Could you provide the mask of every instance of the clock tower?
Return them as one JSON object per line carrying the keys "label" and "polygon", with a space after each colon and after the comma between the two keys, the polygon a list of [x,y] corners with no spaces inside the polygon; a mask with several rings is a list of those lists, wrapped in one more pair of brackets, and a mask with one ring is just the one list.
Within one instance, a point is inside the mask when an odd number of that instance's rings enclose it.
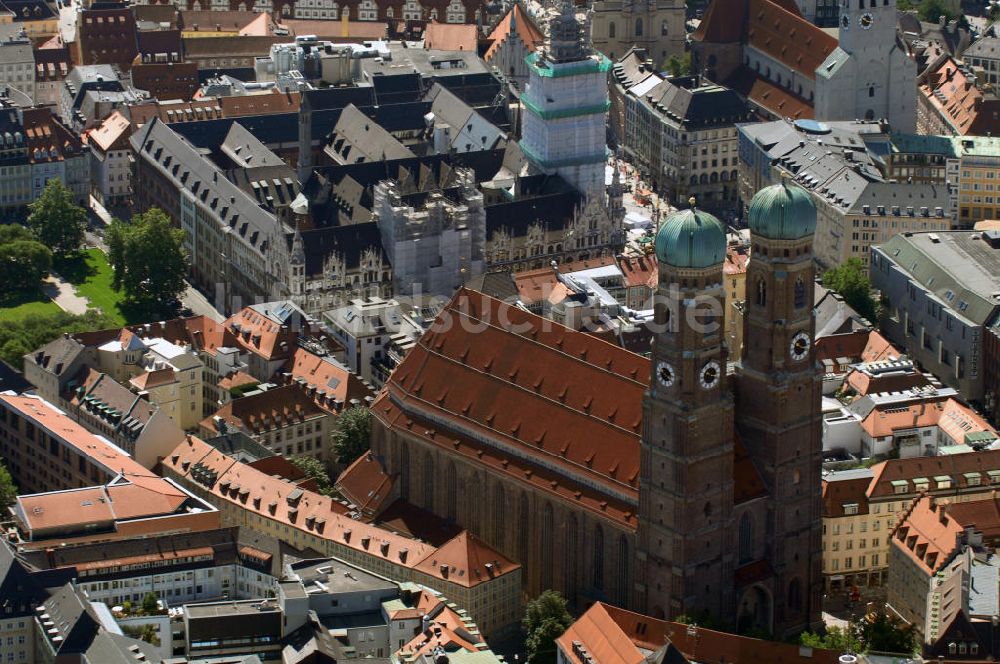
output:
{"label": "clock tower", "polygon": [[786,181],[759,191],[749,206],[748,223],[751,233],[751,253],[746,276],[747,297],[744,318],[744,347],[736,371],[736,427],[769,491],[769,503],[766,516],[767,554],[774,575],[773,592],[774,634],[783,635],[812,626],[818,621],[821,595],[821,400],[822,376],[815,361],[813,342],[815,327],[813,312],[814,266],[813,251],[816,211],[808,192]]}
{"label": "clock tower", "polygon": [[814,111],[816,120],[888,120],[893,131],[916,132],[916,63],[908,56],[903,42],[897,35],[897,17],[896,0],[840,0],[839,44],[815,71],[816,75]]}
{"label": "clock tower", "polygon": [[695,208],[693,198],[692,207],[669,216],[654,240],[660,278],[654,306],[655,334],[652,351],[650,388],[645,396],[640,475],[638,608],[654,616],[673,618],[683,613],[695,617],[705,612],[728,622],[734,609],[732,532],[733,486],[733,398],[728,386],[723,328],[723,265],[726,249],[725,231],[716,217]]}

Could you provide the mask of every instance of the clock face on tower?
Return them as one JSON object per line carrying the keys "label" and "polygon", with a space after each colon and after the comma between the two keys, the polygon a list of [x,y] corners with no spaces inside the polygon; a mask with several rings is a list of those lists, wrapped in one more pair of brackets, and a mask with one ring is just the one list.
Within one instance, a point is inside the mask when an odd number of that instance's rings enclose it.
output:
{"label": "clock face on tower", "polygon": [[794,361],[800,361],[806,358],[811,345],[811,341],[808,334],[804,331],[800,331],[792,338],[789,349],[790,355]]}
{"label": "clock face on tower", "polygon": [[670,364],[664,361],[662,361],[657,364],[657,369],[656,373],[657,379],[661,386],[665,387],[669,387],[673,385],[675,377],[673,369]]}
{"label": "clock face on tower", "polygon": [[700,384],[706,390],[714,387],[718,384],[720,377],[720,365],[714,360],[705,364],[700,375]]}
{"label": "clock face on tower", "polygon": [[859,23],[862,28],[866,30],[871,28],[874,22],[874,16],[870,13],[864,13],[859,19]]}

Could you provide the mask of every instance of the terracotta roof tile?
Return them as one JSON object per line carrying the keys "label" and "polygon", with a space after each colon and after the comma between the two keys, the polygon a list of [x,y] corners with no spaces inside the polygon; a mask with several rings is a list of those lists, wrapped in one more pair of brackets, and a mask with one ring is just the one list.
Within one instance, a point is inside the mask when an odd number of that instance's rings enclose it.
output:
{"label": "terracotta roof tile", "polygon": [[873,477],[866,493],[869,499],[896,494],[892,482],[906,480],[909,485],[909,493],[915,492],[911,482],[915,478],[931,478],[939,476],[948,476],[955,487],[963,488],[970,485],[966,474],[977,475],[981,485],[989,484],[992,476],[987,475],[991,470],[1000,476],[1000,450],[985,450],[980,452],[889,460],[877,464],[872,467]]}
{"label": "terracotta roof tile", "polygon": [[[252,466],[235,460],[196,437],[190,436],[162,461],[164,468],[183,477],[207,490],[218,501],[224,501],[262,517],[303,531],[406,568],[415,568],[426,560],[440,561],[420,569],[426,574],[452,583],[472,587],[493,578],[485,572],[485,562],[500,561],[500,566],[494,568],[494,577],[521,567],[467,534],[460,534],[439,549],[424,542],[399,535],[383,528],[351,519],[345,506],[331,498],[300,487],[282,478],[272,476]],[[448,564],[447,574],[439,567]],[[206,480],[206,469],[211,472]],[[464,576],[457,576],[464,569]]]}
{"label": "terracotta roof tile", "polygon": [[815,79],[815,71],[837,46],[838,40],[802,17],[798,10],[783,6],[769,0],[750,0],[747,18],[747,44],[810,79]]}
{"label": "terracotta roof tile", "polygon": [[759,75],[745,66],[741,66],[725,83],[729,87],[735,90],[752,102],[765,109],[775,116],[783,118],[803,119],[812,118],[815,112],[811,103],[797,96],[790,91]]}
{"label": "terracotta roof tile", "polygon": [[201,422],[202,428],[213,433],[218,433],[214,417],[221,417],[231,427],[253,434],[294,425],[329,415],[321,409],[297,386],[287,385],[233,400],[223,406],[211,417],[207,418]]}
{"label": "terracotta roof tile", "polygon": [[475,52],[477,47],[477,26],[472,24],[452,24],[433,21],[426,26],[424,36],[424,48],[450,51],[466,51]]}
{"label": "terracotta roof tile", "polygon": [[557,641],[563,652],[571,655],[573,664],[585,664],[585,660],[576,654],[574,646],[578,642],[594,660],[603,664],[640,664],[646,661],[646,653],[655,653],[665,647],[673,646],[687,658],[701,662],[725,662],[731,664],[835,664],[840,654],[836,651],[802,648],[796,645],[758,639],[660,620],[598,602],[591,606]]}
{"label": "terracotta roof tile", "polygon": [[348,404],[355,399],[362,402],[368,397],[373,395],[371,388],[359,377],[346,367],[327,356],[320,356],[304,348],[297,348],[281,371],[289,373],[289,381],[304,383],[303,387],[326,407],[337,400],[344,404]]}
{"label": "terracotta roof tile", "polygon": [[336,489],[351,503],[356,506],[367,521],[379,513],[392,497],[393,478],[386,473],[384,468],[372,452],[366,452],[345,469],[336,480]]}
{"label": "terracotta roof tile", "polygon": [[520,3],[514,3],[512,7],[496,26],[487,38],[491,44],[484,55],[484,59],[487,63],[493,58],[502,43],[508,39],[513,29],[524,45],[528,53],[533,53],[544,40],[544,36],[542,32],[522,9]]}

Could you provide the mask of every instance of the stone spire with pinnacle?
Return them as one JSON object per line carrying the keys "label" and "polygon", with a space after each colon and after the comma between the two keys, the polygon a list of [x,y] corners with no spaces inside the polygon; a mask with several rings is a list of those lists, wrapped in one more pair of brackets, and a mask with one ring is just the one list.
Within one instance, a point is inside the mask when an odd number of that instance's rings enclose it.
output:
{"label": "stone spire with pinnacle", "polygon": [[546,47],[547,57],[550,61],[557,63],[572,62],[582,60],[591,54],[591,47],[589,38],[577,17],[575,4],[570,0],[562,0],[559,14],[553,17],[550,22]]}

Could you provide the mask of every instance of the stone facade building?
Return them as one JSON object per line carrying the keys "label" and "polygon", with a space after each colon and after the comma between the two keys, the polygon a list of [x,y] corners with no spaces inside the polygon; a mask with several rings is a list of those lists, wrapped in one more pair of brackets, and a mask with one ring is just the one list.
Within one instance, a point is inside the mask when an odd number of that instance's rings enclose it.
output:
{"label": "stone facade building", "polygon": [[[711,304],[723,302],[726,235],[719,221],[698,209],[672,214],[657,234],[658,285],[652,361],[472,291],[460,290],[432,329],[411,349],[374,404],[373,449],[400,478],[401,497],[463,525],[524,567],[524,589],[529,596],[548,588],[560,589],[579,607],[593,600],[609,601],[657,616],[712,614],[733,627],[789,634],[818,623],[821,590],[820,531],[820,381],[813,359],[811,301],[815,212],[806,191],[783,183],[759,193],[750,211],[752,252],[747,267],[746,345],[730,377],[721,314]],[[486,389],[493,397],[487,401],[469,397]]]}
{"label": "stone facade building", "polygon": [[685,49],[686,36],[685,21],[685,4],[676,0],[596,0],[591,7],[591,38],[596,48],[613,60],[635,46],[646,49],[657,64],[661,64],[671,56],[683,56]]}

